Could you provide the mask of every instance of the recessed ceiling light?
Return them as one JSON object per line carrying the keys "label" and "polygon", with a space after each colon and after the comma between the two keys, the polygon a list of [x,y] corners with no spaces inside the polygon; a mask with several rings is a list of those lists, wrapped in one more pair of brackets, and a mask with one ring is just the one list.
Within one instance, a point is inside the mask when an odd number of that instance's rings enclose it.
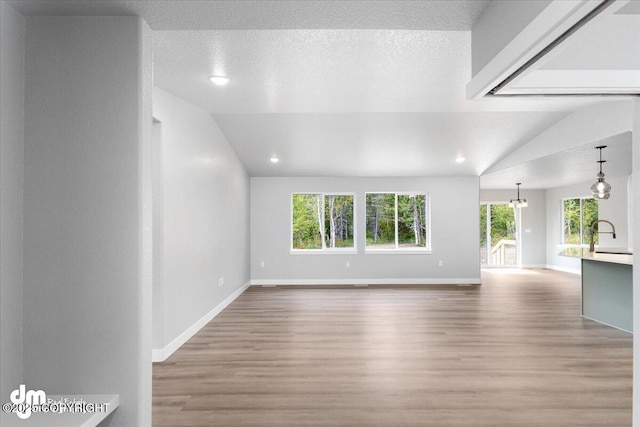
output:
{"label": "recessed ceiling light", "polygon": [[466,158],[462,156],[457,156],[455,160],[457,164],[463,163],[466,159]]}
{"label": "recessed ceiling light", "polygon": [[229,77],[216,75],[218,76],[213,76],[209,77],[209,80],[213,83],[219,86],[224,86],[228,84],[231,80]]}
{"label": "recessed ceiling light", "polygon": [[274,163],[274,164],[279,162],[279,158],[276,156],[272,156],[270,159],[271,162]]}

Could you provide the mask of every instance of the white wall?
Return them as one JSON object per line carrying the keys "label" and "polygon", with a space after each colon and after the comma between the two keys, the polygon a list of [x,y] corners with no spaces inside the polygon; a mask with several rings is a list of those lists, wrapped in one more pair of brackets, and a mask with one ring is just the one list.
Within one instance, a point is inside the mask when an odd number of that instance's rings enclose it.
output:
{"label": "white wall", "polygon": [[[562,218],[563,209],[561,200],[569,198],[592,197],[590,190],[591,185],[595,182],[595,172],[593,181],[586,181],[581,184],[555,188],[547,190],[547,263],[550,267],[580,273],[580,259],[561,256],[557,254],[562,251],[562,235],[563,231]],[[605,178],[612,186],[611,199],[599,201],[598,208],[599,219],[608,219],[616,226],[617,237],[615,241],[610,234],[599,234],[597,241],[600,247],[625,247],[629,246],[628,221],[628,177]],[[606,224],[602,224],[601,229],[608,232],[611,228]]]}
{"label": "white wall", "polygon": [[9,402],[8,394],[22,382],[23,374],[23,170],[24,132],[24,18],[4,2],[0,2],[0,91],[1,95],[0,114],[0,316],[0,346],[2,350],[0,361],[0,401]]}
{"label": "white wall", "polygon": [[[612,185],[612,189],[610,198],[599,202],[599,219],[605,219],[611,221],[614,225],[616,229],[616,239],[613,239],[612,234],[599,234],[596,242],[600,247],[609,248],[628,248],[630,243],[629,224],[629,208],[628,181],[629,177],[622,177],[620,178],[606,178],[606,181]],[[603,231],[611,231],[609,224],[600,224],[599,229]],[[592,185],[595,180],[589,181],[589,185]]]}
{"label": "white wall", "polygon": [[[479,283],[480,272],[479,259],[479,217],[478,213],[479,181],[477,177],[371,178],[251,178],[251,280],[258,283],[354,283],[358,281],[397,283]],[[366,191],[422,191],[430,193],[432,238],[432,254],[397,254],[385,255],[364,253],[365,232],[365,195]],[[323,254],[290,254],[291,195],[296,192],[356,192],[357,241],[358,253],[333,255]],[[443,267],[438,267],[438,260],[443,260]],[[346,268],[346,261],[350,261],[350,267]],[[265,268],[259,264],[264,261]]]}
{"label": "white wall", "polygon": [[[521,209],[521,227],[522,267],[544,267],[546,263],[546,190],[529,190],[523,189],[520,196],[526,198],[529,204],[528,207]],[[480,190],[480,202],[506,202],[516,197],[516,188],[511,189],[499,190]]]}
{"label": "white wall", "polygon": [[[163,183],[162,128],[161,124],[154,116],[154,121],[152,131],[152,160],[153,168],[152,172],[153,176],[152,187],[153,199],[152,203],[153,215],[153,274],[152,297],[152,347],[155,349],[164,347],[164,339],[163,274],[164,245],[163,230]],[[154,100],[157,100],[157,96],[154,96]]]}
{"label": "white wall", "polygon": [[[632,138],[633,172],[632,184],[631,188],[632,194],[631,200],[635,201],[640,199],[640,101],[637,97],[633,102],[631,111],[633,126]],[[640,340],[634,338],[633,343],[633,427],[640,427]],[[640,331],[640,297],[640,263],[636,262],[633,267],[633,308],[634,318],[633,323],[635,331]],[[635,248],[640,248],[640,209],[638,209],[636,201],[632,210],[632,221],[633,227],[632,246]]]}
{"label": "white wall", "polygon": [[151,425],[151,269],[150,167],[151,153],[151,33],[145,23],[136,17],[28,17],[26,22],[25,93],[24,238],[24,376],[28,388],[40,388],[51,394],[120,393],[120,406],[106,425]]}
{"label": "white wall", "polygon": [[[162,324],[154,323],[154,328],[162,328],[161,338],[155,334],[154,349],[166,348],[231,295],[249,282],[249,179],[244,167],[209,113],[156,87],[154,91],[154,117],[160,121],[159,134],[161,149],[162,184],[161,193],[162,241],[161,276],[155,284],[163,287],[155,302],[162,305]],[[224,285],[219,288],[219,277],[224,277]]]}

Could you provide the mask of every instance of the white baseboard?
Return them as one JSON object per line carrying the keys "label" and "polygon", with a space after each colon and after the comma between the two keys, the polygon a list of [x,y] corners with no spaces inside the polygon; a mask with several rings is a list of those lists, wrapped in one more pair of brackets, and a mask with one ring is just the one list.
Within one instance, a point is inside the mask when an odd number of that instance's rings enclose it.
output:
{"label": "white baseboard", "polygon": [[580,269],[576,269],[568,268],[552,265],[546,265],[547,270],[548,269],[569,273],[579,275],[581,275],[581,271]]}
{"label": "white baseboard", "polygon": [[162,362],[167,359],[164,355],[166,350],[162,349],[152,349],[152,362]]}
{"label": "white baseboard", "polygon": [[183,332],[164,348],[152,350],[152,362],[163,362],[202,328],[208,323],[246,290],[251,285],[251,281],[249,281],[224,300],[208,313]]}
{"label": "white baseboard", "polygon": [[581,317],[610,327],[614,328],[627,333],[633,334],[633,332],[610,324],[605,322],[600,321],[584,315],[581,315]]}
{"label": "white baseboard", "polygon": [[527,269],[535,269],[539,268],[543,269],[548,267],[547,266],[546,264],[525,264],[527,265],[522,265],[522,267],[520,268]]}
{"label": "white baseboard", "polygon": [[481,284],[481,278],[431,278],[409,279],[382,279],[378,278],[376,279],[293,279],[273,280],[269,279],[251,280],[251,286],[296,285],[303,286],[326,285],[438,285]]}

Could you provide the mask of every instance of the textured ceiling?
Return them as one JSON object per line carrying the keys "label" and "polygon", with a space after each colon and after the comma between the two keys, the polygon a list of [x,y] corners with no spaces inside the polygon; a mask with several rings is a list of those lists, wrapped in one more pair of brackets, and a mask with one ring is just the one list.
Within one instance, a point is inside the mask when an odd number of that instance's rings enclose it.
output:
{"label": "textured ceiling", "polygon": [[[456,111],[464,97],[464,83],[470,78],[470,32],[383,30],[263,30],[259,31],[163,31],[154,33],[154,74],[155,84],[180,96],[213,113],[232,112],[322,112],[401,111]],[[230,85],[223,88],[212,86],[207,79],[212,74],[228,75],[233,79]]]}
{"label": "textured ceiling", "polygon": [[[478,175],[502,157],[577,108],[604,100],[568,98],[508,98],[467,101],[463,90],[471,77],[471,27],[491,2],[475,0],[455,1],[351,1],[347,0],[293,1],[152,1],[106,1],[22,0],[8,2],[25,15],[140,15],[154,31],[154,84],[212,113],[224,133],[251,175],[310,175],[371,176]],[[227,87],[212,86],[207,78],[213,74],[225,74],[233,79]],[[270,154],[278,154],[283,160],[275,166],[268,162]],[[460,166],[452,159],[462,153],[468,161]]]}
{"label": "textured ceiling", "polygon": [[605,139],[584,145],[485,175],[481,177],[481,189],[498,189],[505,188],[505,183],[523,182],[522,188],[531,189],[542,189],[551,188],[574,184],[595,179],[598,171],[598,153],[593,147],[606,144],[607,148],[603,150],[603,157],[606,161],[603,166],[606,177],[619,177],[631,175],[632,169],[632,143],[631,132],[626,132]]}
{"label": "textured ceiling", "polygon": [[490,4],[490,0],[430,0],[426,1],[404,0],[386,1],[354,0],[308,0],[302,1],[238,0],[228,1],[216,0],[202,1],[184,0],[140,1],[100,0],[67,1],[63,0],[18,0],[8,2],[24,15],[132,15],[141,16],[153,30],[194,30],[231,29],[242,30],[265,29],[400,29],[423,30],[470,30],[474,22]]}
{"label": "textured ceiling", "polygon": [[[465,100],[465,85],[471,77],[471,32],[465,31],[350,30],[226,30],[222,31],[154,31],[154,81],[156,85],[213,113],[235,113],[366,112],[565,111],[585,104],[585,100],[567,99],[488,99],[469,101]],[[208,76],[221,73],[233,79],[231,84],[223,88],[210,85]]]}
{"label": "textured ceiling", "polygon": [[[461,31],[351,30],[265,30],[227,31],[160,31],[154,33],[154,79],[158,86],[211,112],[251,175],[311,176],[315,175],[366,176],[478,175],[497,160],[568,114],[567,109],[587,101],[574,99],[493,99],[470,101],[465,100],[464,88],[471,75],[471,33]],[[233,79],[229,86],[219,87],[210,84],[207,77],[213,74],[225,74]],[[268,160],[273,150],[283,158],[274,168]],[[468,160],[464,165],[454,164],[456,152],[463,152]],[[341,146],[339,159],[334,153],[337,144]]]}
{"label": "textured ceiling", "polygon": [[[559,113],[345,113],[339,114],[215,114],[215,119],[253,176],[419,176],[436,175],[478,175],[496,160],[514,148],[514,141],[530,138],[549,126],[565,114]],[[462,164],[455,164],[456,155],[462,155],[470,160]],[[270,155],[276,155],[282,160],[275,165],[269,162]]]}

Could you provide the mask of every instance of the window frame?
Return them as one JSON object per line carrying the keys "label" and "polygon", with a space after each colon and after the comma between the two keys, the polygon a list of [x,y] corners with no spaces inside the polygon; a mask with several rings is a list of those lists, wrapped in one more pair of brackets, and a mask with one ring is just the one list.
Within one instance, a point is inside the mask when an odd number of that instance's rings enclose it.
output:
{"label": "window frame", "polygon": [[[591,242],[584,242],[585,227],[584,220],[584,209],[583,205],[585,200],[595,200],[592,196],[580,196],[576,197],[568,197],[560,199],[561,210],[561,245],[565,247],[588,247]],[[567,243],[565,240],[565,201],[570,200],[575,200],[579,200],[579,206],[580,210],[579,217],[580,228],[579,232],[580,238],[580,243]],[[599,205],[597,199],[596,203],[598,207],[598,217],[599,215]]]}
{"label": "window frame", "polygon": [[[430,193],[421,191],[367,191],[364,195],[364,201],[365,223],[364,227],[365,237],[364,247],[365,249],[365,254],[374,254],[385,255],[392,254],[396,255],[401,254],[432,254],[431,217],[431,202]],[[395,237],[395,248],[382,248],[378,249],[368,246],[366,242],[367,226],[367,196],[370,194],[394,194],[394,200],[395,204],[394,213]],[[413,196],[425,196],[425,237],[427,244],[424,248],[414,247],[403,248],[399,246],[398,235],[398,196]]]}
{"label": "window frame", "polygon": [[[290,249],[290,254],[300,255],[321,254],[357,254],[357,232],[358,228],[356,194],[353,192],[330,192],[308,191],[299,191],[290,193],[290,208],[289,223],[290,235],[289,239]],[[294,195],[314,195],[322,197],[322,224],[325,224],[325,196],[351,196],[353,199],[353,247],[331,248],[326,248],[325,235],[325,227],[323,226],[321,230],[321,236],[322,248],[314,249],[297,249],[293,247],[293,199]]]}

